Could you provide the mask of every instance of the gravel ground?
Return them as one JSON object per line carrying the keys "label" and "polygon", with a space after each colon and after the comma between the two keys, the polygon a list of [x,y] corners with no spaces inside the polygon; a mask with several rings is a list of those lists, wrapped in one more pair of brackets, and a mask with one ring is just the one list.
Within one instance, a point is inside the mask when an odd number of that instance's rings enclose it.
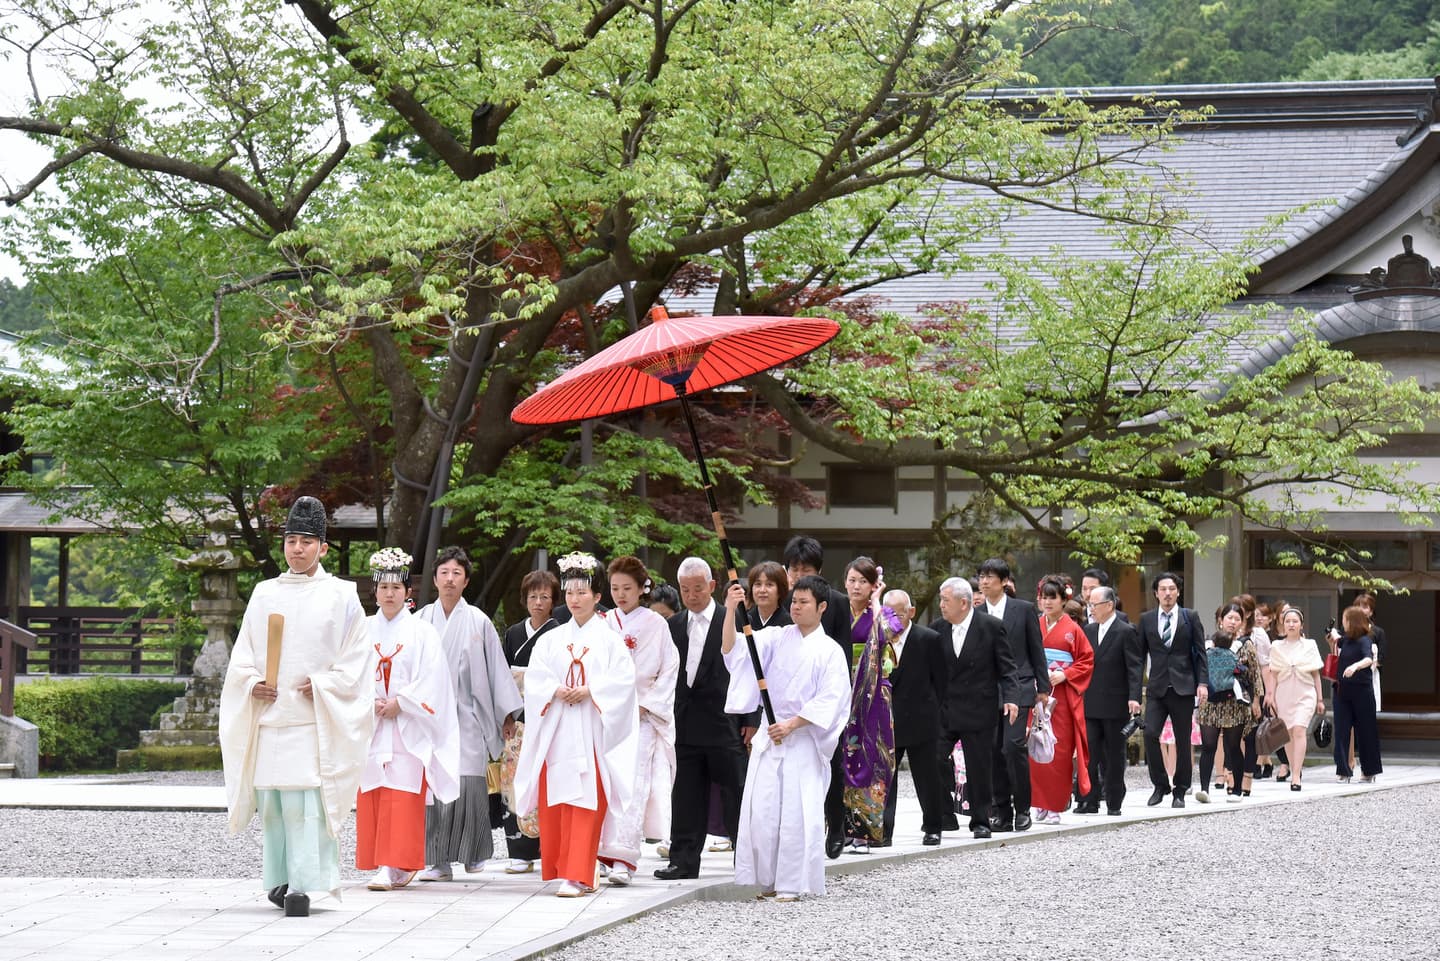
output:
{"label": "gravel ground", "polygon": [[[1406,813],[1440,811],[1440,785],[1427,785],[1291,806],[1230,810],[1225,817],[1182,819],[947,856],[831,880],[829,896],[796,904],[699,902],[648,915],[572,946],[554,956],[565,961],[604,961],[636,954],[676,961],[839,959],[878,953],[882,959],[928,957],[1057,961],[1068,959],[1224,957],[1228,959],[1434,959],[1440,926],[1433,899],[1435,841],[1424,833],[1429,821]],[[261,868],[258,831],[228,837],[223,814],[6,810],[0,813],[7,844],[0,847],[0,870],[9,875],[116,877],[255,877]],[[142,775],[149,782],[220,784],[218,772]],[[1129,770],[1130,803],[1143,803],[1146,785],[1143,769]],[[353,819],[341,841],[342,864],[353,864]],[[859,930],[870,935],[860,947],[838,932]],[[361,880],[361,873],[342,868],[347,879]],[[497,831],[497,857],[505,849]]]}
{"label": "gravel ground", "polygon": [[754,959],[926,958],[1055,961],[1121,958],[1328,959],[1434,959],[1440,939],[1440,917],[1434,909],[1435,841],[1428,834],[1429,820],[1404,815],[1440,810],[1440,785],[1428,785],[1279,808],[1238,809],[1222,817],[1172,820],[926,860],[831,880],[827,897],[794,903],[692,903],[637,919],[552,955],[561,961],[607,961],[636,954],[673,961],[748,961]]}

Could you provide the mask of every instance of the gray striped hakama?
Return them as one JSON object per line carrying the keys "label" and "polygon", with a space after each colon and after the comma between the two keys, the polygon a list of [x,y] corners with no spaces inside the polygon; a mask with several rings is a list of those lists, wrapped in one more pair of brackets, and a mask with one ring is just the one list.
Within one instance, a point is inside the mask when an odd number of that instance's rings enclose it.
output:
{"label": "gray striped hakama", "polygon": [[467,865],[486,861],[494,855],[494,842],[489,816],[490,803],[486,775],[461,776],[460,793],[456,801],[449,803],[432,802],[426,809],[426,828],[425,861],[428,866],[443,867],[455,862]]}

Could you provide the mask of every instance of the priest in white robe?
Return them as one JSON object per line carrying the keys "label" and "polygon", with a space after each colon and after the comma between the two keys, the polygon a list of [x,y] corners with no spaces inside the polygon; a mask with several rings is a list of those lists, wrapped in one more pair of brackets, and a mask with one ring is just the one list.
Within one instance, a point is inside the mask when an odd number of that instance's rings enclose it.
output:
{"label": "priest in white robe", "polygon": [[433,579],[439,599],[416,614],[440,633],[454,688],[460,736],[460,792],[457,799],[446,804],[437,800],[427,808],[426,847],[427,868],[416,877],[423,881],[451,880],[453,863],[463,864],[467,872],[480,872],[494,851],[486,772],[489,761],[501,758],[505,739],[513,732],[514,717],[524,704],[503,652],[499,636],[488,616],[465,601],[463,594],[472,573],[472,564],[463,549],[451,546],[440,550]]}
{"label": "priest in white robe", "polygon": [[[258,808],[263,832],[263,878],[271,901],[289,916],[308,916],[311,892],[340,896],[338,829],[354,801],[374,728],[372,682],[375,667],[366,618],[354,583],[331,576],[319,564],[326,553],[324,508],[315,497],[300,497],[292,508],[285,527],[284,548],[288,571],[255,587],[229,661],[220,707],[220,735],[231,834],[244,830]],[[271,616],[280,615],[278,664],[270,665]],[[267,681],[267,667],[273,667],[274,682]]]}
{"label": "priest in white robe", "polygon": [[370,564],[379,611],[369,619],[370,635],[377,658],[374,685],[375,730],[357,798],[356,865],[359,870],[377,871],[367,887],[382,891],[405,886],[425,864],[425,831],[427,800],[453,801],[459,796],[459,732],[453,688],[440,637],[432,626],[407,611],[406,602],[412,557],[393,546],[372,554]]}
{"label": "priest in white robe", "polygon": [[[790,591],[792,625],[766,628],[753,633],[776,719],[772,726],[764,717],[753,739],[742,800],[735,861],[736,884],[759,885],[762,896],[791,902],[803,895],[825,893],[825,841],[824,802],[831,775],[830,761],[850,712],[851,684],[843,652],[820,624],[831,589],[820,577],[812,575],[801,578]],[[721,648],[730,677],[726,713],[752,713],[761,703],[759,687],[746,643],[736,638],[735,611],[745,594],[738,581],[727,589]]]}

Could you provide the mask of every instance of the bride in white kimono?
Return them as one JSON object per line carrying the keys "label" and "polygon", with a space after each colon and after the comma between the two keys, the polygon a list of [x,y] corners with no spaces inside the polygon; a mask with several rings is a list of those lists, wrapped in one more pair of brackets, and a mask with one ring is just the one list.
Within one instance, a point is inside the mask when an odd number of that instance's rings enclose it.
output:
{"label": "bride in white kimono", "polygon": [[543,880],[562,879],[557,895],[575,898],[593,892],[601,830],[607,809],[613,808],[622,819],[633,800],[637,751],[637,715],[634,663],[621,638],[597,615],[599,564],[593,556],[575,553],[559,559],[563,590],[572,619],[537,639],[525,677],[524,707],[527,727],[515,773],[516,811],[538,813]]}
{"label": "bride in white kimono", "polygon": [[652,584],[643,563],[633,556],[623,556],[612,561],[608,568],[610,592],[615,608],[602,615],[610,627],[615,630],[634,659],[636,695],[639,710],[636,773],[633,803],[623,812],[611,807],[602,830],[598,859],[610,868],[608,879],[613,886],[628,885],[639,860],[642,840],[669,837],[671,797],[675,774],[674,702],[679,663],[678,653],[664,617],[642,605]]}

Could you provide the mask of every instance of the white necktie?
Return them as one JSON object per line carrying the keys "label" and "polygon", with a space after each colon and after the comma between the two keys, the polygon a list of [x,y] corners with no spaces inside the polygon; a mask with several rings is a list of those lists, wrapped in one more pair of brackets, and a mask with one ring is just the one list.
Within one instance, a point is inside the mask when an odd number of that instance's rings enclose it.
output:
{"label": "white necktie", "polygon": [[956,657],[959,657],[963,648],[965,637],[965,631],[962,625],[955,625],[952,630],[953,644]]}
{"label": "white necktie", "polygon": [[1103,624],[1098,627],[1097,633],[1096,648],[1098,649],[1102,642],[1107,628]]}
{"label": "white necktie", "polygon": [[708,634],[708,620],[704,615],[692,613],[690,617],[689,640],[686,662],[686,677],[688,686],[693,686],[695,678]]}

